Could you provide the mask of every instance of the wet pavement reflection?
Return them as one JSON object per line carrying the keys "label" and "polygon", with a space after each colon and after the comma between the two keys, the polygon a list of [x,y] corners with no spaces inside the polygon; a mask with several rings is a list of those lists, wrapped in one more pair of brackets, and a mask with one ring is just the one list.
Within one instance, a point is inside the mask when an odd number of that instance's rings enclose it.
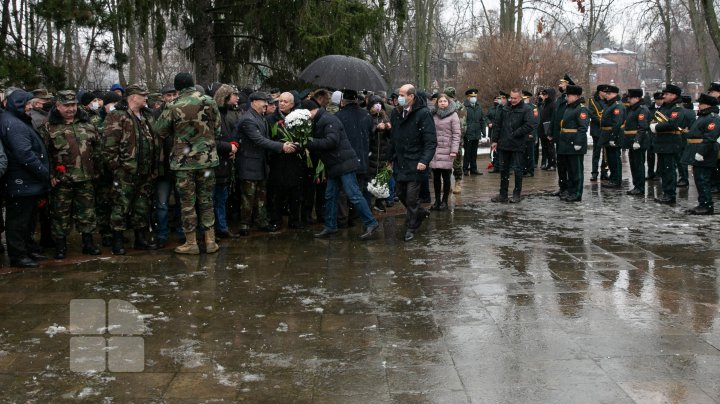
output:
{"label": "wet pavement reflection", "polygon": [[[192,258],[173,255],[172,248],[146,253],[86,260],[75,249],[66,263],[48,262],[40,270],[14,271],[4,266],[0,278],[0,382],[4,401],[172,402],[427,403],[507,403],[528,402],[567,403],[720,403],[719,218],[686,216],[682,210],[696,205],[695,189],[680,190],[676,208],[654,204],[660,182],[649,182],[647,198],[630,197],[621,191],[587,183],[582,203],[567,204],[549,195],[555,188],[555,173],[539,171],[525,182],[526,199],[518,205],[489,203],[500,183],[497,175],[465,177],[462,195],[453,197],[451,212],[434,213],[410,243],[403,242],[402,210],[395,207],[379,218],[383,227],[378,238],[368,242],[356,241],[362,229],[353,227],[328,240],[314,240],[312,228],[222,242],[220,253]],[[144,372],[81,373],[70,371],[70,301],[74,299],[122,299],[137,307],[144,321]]]}

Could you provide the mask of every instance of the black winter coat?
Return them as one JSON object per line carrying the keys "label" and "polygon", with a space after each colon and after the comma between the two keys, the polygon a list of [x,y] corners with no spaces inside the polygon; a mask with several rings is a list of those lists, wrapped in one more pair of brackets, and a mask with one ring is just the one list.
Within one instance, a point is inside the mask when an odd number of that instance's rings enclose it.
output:
{"label": "black winter coat", "polygon": [[238,124],[237,130],[237,134],[242,145],[236,155],[237,172],[237,176],[240,180],[261,181],[266,179],[266,159],[267,149],[278,153],[282,152],[283,143],[271,140],[269,128],[265,118],[252,109],[243,114]]}
{"label": "black winter coat", "polygon": [[359,167],[357,174],[367,174],[369,165],[369,139],[373,129],[373,123],[369,113],[354,102],[347,105],[338,112],[335,115],[342,124],[349,141],[355,152],[358,159]]}
{"label": "black winter coat", "polygon": [[386,165],[386,156],[390,141],[391,130],[387,129],[380,130],[376,128],[380,123],[389,124],[389,120],[384,110],[382,110],[378,115],[372,115],[374,131],[371,133],[370,142],[369,164],[368,175],[372,177],[376,176],[379,171]]}
{"label": "black winter coat", "polygon": [[324,164],[328,178],[337,178],[349,173],[357,172],[359,166],[358,159],[352,146],[349,141],[342,124],[335,115],[329,113],[323,108],[319,108],[313,120],[313,136],[312,140],[308,145],[309,150],[316,153]]}
{"label": "black winter coat", "polygon": [[[404,111],[393,110],[391,117],[391,141],[388,149],[387,160],[393,163],[393,169],[398,181],[421,181],[426,178],[429,165],[435,154],[437,143],[435,126],[432,114],[421,97],[416,97],[416,103],[407,115],[403,118]],[[424,171],[417,171],[417,163],[422,163],[428,168]]]}
{"label": "black winter coat", "polygon": [[1,185],[3,194],[12,197],[38,196],[47,193],[50,188],[50,176],[48,154],[43,140],[33,127],[31,118],[24,113],[26,103],[33,98],[31,94],[21,90],[17,90],[11,94],[7,101],[7,111],[0,116],[0,139],[3,143],[8,160],[8,167]]}
{"label": "black winter coat", "polygon": [[220,185],[228,183],[230,177],[232,173],[232,161],[230,157],[233,142],[237,143],[238,139],[235,129],[239,120],[239,112],[235,110],[230,110],[226,107],[219,108],[221,119],[221,134],[220,138],[216,140],[216,147],[219,159],[219,164],[215,169],[216,184]]}
{"label": "black winter coat", "polygon": [[497,144],[498,150],[512,151],[517,152],[524,152],[526,148],[526,143],[528,136],[534,133],[537,125],[537,121],[534,116],[534,108],[530,105],[522,102],[515,106],[512,105],[508,102],[502,109],[495,124],[495,130],[493,131],[492,142]]}

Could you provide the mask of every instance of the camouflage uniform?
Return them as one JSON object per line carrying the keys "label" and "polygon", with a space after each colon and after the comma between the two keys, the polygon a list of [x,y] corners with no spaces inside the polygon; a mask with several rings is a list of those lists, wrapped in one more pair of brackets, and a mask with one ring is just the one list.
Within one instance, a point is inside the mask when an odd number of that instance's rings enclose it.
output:
{"label": "camouflage uniform", "polygon": [[110,222],[112,228],[115,232],[126,230],[129,219],[130,226],[137,230],[147,228],[150,209],[152,190],[152,178],[156,170],[156,155],[155,140],[152,128],[152,111],[144,107],[140,112],[140,116],[136,116],[129,108],[127,102],[124,100],[117,103],[114,111],[108,114],[105,122],[104,141],[102,153],[104,161],[113,177],[112,200],[113,204]]}
{"label": "camouflage uniform", "polygon": [[[96,149],[99,140],[99,136],[95,127],[88,120],[88,115],[79,107],[74,122],[70,124],[65,123],[57,110],[53,110],[47,125],[48,149],[51,168],[51,178],[60,182],[51,190],[51,220],[52,234],[55,239],[65,238],[71,229],[73,218],[79,233],[92,233],[95,229],[96,224],[94,192],[92,181],[96,174],[95,168],[97,156]],[[72,99],[76,95],[71,91],[63,91],[58,94],[61,100],[65,97]]]}
{"label": "camouflage uniform", "polygon": [[218,166],[219,160],[216,148],[216,139],[220,137],[220,115],[217,105],[213,99],[199,92],[193,86],[180,91],[179,97],[167,105],[155,124],[155,128],[162,139],[173,135],[174,141],[170,157],[170,168],[175,174],[176,186],[181,198],[183,229],[186,234],[195,232],[197,224],[196,202],[200,213],[200,223],[205,230],[213,229],[214,223],[213,199],[212,199],[215,183],[214,167]]}

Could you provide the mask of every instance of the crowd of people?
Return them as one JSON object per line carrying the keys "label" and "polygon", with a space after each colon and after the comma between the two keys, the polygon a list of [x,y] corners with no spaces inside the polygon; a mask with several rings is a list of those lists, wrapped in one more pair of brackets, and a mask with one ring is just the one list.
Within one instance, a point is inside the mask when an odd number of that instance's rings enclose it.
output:
{"label": "crowd of people", "polygon": [[[360,240],[372,239],[380,226],[374,215],[399,201],[406,209],[404,241],[410,241],[431,211],[447,211],[450,193],[462,193],[462,176],[483,175],[476,164],[479,145],[486,144],[492,149],[491,172],[500,173],[500,190],[492,202],[521,202],[523,177],[534,177],[536,165],[545,170],[557,170],[559,190],[555,194],[568,203],[582,200],[588,132],[593,140],[591,181],[605,180],[604,188],[622,187],[622,149],[628,149],[633,187],[627,194],[645,196],[645,181],[660,177],[663,193],[657,203],[675,204],[675,187],[688,186],[688,166],[692,166],[700,202],[689,214],[713,214],[712,192],[720,190],[720,176],[717,172],[720,83],[699,97],[698,119],[679,87],[669,85],[650,100],[641,89],[629,89],[623,96],[614,84],[600,85],[590,98],[566,74],[557,88],[544,88],[534,93],[516,88],[499,92],[486,113],[478,102],[478,89],[467,89],[461,102],[452,86],[436,94],[423,93],[408,83],[390,95],[355,90],[255,91],[221,83],[198,86],[190,73],[178,73],[173,82],[152,95],[142,85],[114,86],[108,91],[30,91],[12,87],[5,89],[0,117],[0,184],[4,202],[7,251],[12,266],[35,267],[43,257],[43,248],[55,248],[54,259],[66,258],[68,238],[73,227],[81,234],[82,254],[100,255],[94,235],[116,255],[126,254],[127,230],[133,230],[133,249],[146,250],[166,247],[174,232],[180,243],[174,251],[179,254],[213,253],[219,249],[216,238],[239,238],[253,231],[274,232],[284,226],[295,229],[322,222],[323,228],[314,237],[327,238],[358,220],[363,224]],[[388,196],[376,196],[368,190],[368,181],[391,167]],[[287,132],[307,119],[307,138],[298,137]],[[511,171],[515,179],[512,194],[509,189]]]}

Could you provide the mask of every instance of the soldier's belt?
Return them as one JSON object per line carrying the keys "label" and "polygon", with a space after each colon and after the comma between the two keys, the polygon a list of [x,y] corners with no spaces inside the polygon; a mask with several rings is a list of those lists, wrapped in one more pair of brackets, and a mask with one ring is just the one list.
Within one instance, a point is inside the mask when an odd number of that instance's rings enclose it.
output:
{"label": "soldier's belt", "polygon": [[561,129],[561,133],[576,133],[579,131],[576,129],[563,129],[565,128]]}
{"label": "soldier's belt", "polygon": [[627,130],[623,133],[625,133],[625,135],[636,135],[638,132],[638,130],[634,130],[628,131]]}
{"label": "soldier's belt", "polygon": [[704,142],[704,139],[699,139],[696,138],[692,139],[687,139],[687,143],[692,144],[699,144]]}

